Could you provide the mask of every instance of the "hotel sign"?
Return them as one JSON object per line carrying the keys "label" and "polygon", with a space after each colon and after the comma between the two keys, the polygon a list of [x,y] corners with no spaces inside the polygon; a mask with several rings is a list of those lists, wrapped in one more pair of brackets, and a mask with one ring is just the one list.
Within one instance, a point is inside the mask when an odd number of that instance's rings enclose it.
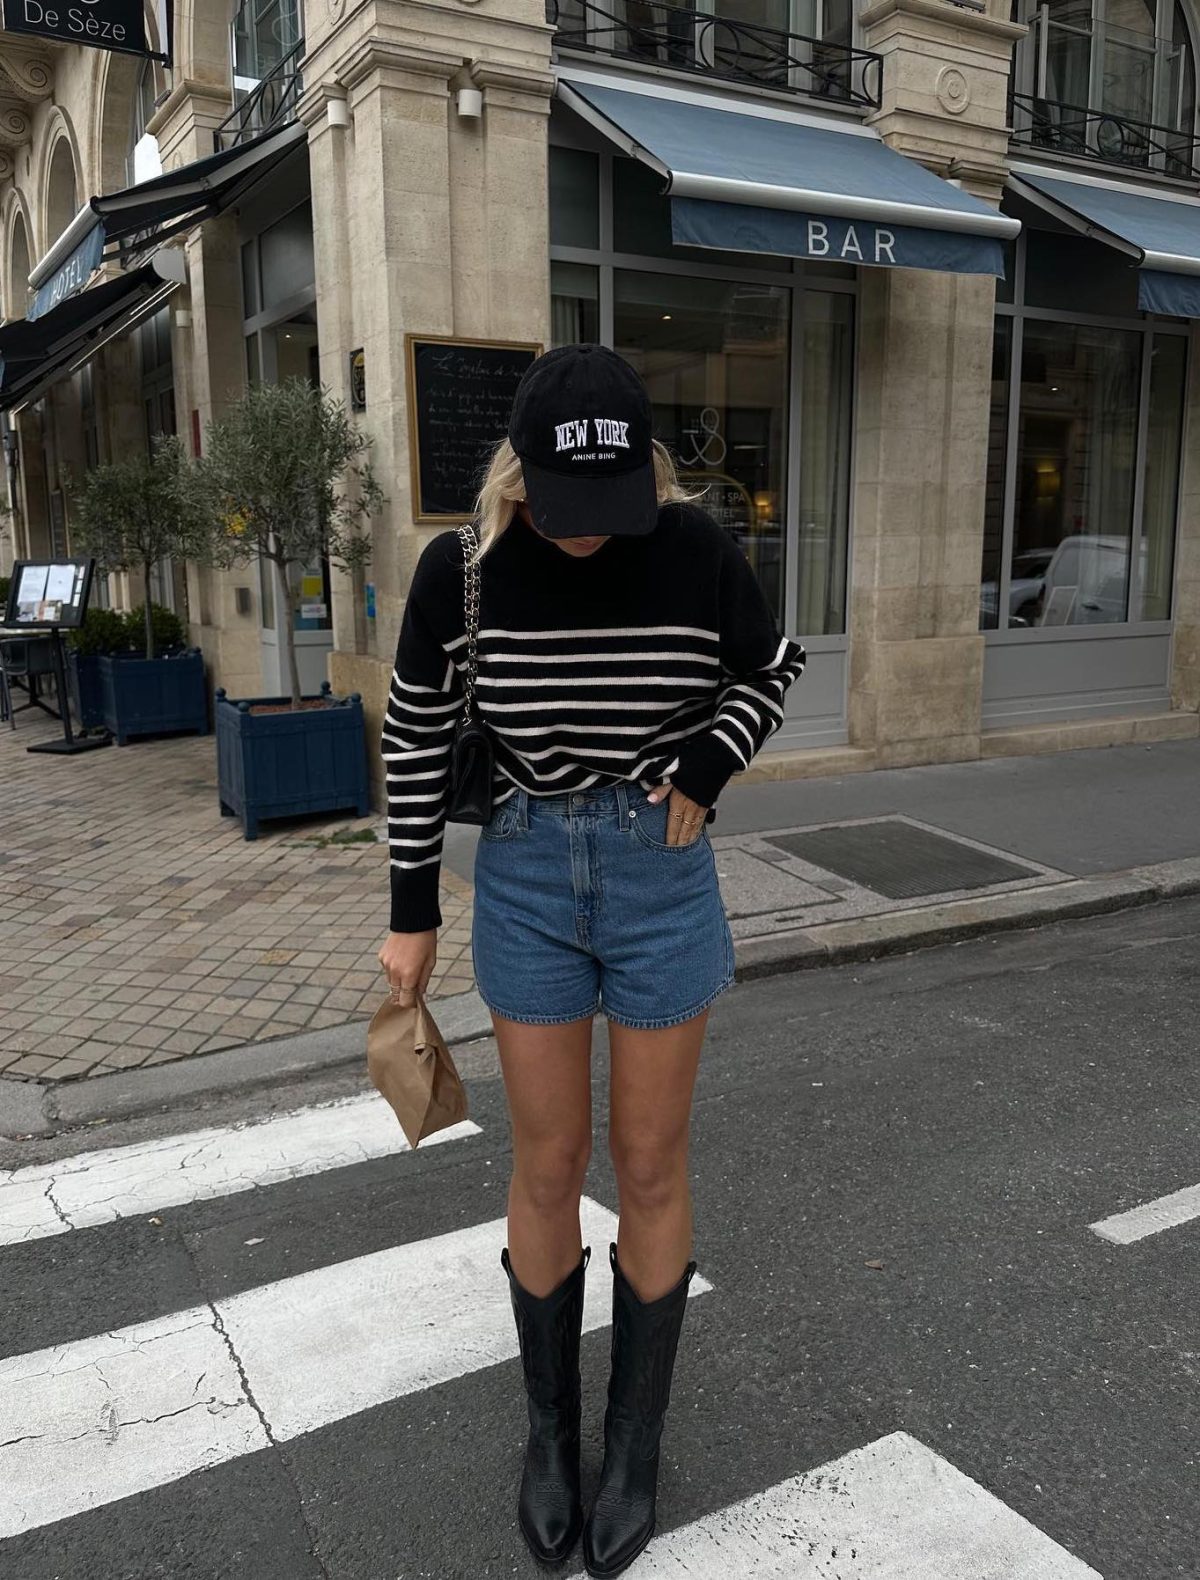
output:
{"label": "hotel sign", "polygon": [[149,47],[144,20],[144,0],[2,0],[5,31],[91,47],[163,59],[167,58]]}
{"label": "hotel sign", "polygon": [[101,263],[105,237],[103,225],[97,222],[71,254],[38,289],[27,315],[31,321],[44,316],[66,298],[82,290]]}

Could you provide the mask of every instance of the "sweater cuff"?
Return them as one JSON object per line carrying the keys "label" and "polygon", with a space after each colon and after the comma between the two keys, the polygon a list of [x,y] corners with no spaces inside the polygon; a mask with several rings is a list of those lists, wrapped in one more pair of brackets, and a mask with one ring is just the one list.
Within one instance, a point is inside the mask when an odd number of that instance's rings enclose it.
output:
{"label": "sweater cuff", "polygon": [[407,869],[390,866],[391,899],[389,927],[391,931],[414,933],[437,929],[443,924],[439,901],[439,882],[440,862],[417,868]]}
{"label": "sweater cuff", "polygon": [[736,754],[720,740],[709,732],[692,738],[684,746],[679,755],[679,766],[671,776],[671,784],[699,806],[712,807],[729,778],[743,766]]}

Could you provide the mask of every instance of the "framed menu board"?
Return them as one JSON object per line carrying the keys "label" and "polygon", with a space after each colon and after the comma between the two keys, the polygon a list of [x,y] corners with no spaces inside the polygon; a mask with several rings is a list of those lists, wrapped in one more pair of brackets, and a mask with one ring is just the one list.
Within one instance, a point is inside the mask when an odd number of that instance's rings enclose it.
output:
{"label": "framed menu board", "polygon": [[407,393],[414,520],[419,524],[454,524],[471,520],[474,503],[491,448],[505,435],[517,386],[527,367],[543,352],[540,344],[406,335]]}

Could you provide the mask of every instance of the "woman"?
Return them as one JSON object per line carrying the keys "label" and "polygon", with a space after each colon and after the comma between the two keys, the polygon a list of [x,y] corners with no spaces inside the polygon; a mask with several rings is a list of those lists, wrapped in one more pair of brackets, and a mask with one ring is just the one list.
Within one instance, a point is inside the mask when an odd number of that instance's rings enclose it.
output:
{"label": "woman", "polygon": [[[803,649],[780,636],[744,554],[679,486],[669,454],[652,437],[650,399],[637,373],[610,349],[580,344],[551,351],[530,366],[515,397],[508,438],[495,451],[480,494],[478,708],[495,741],[494,811],[476,846],[473,954],[477,985],[492,1014],[512,1124],[513,1167],[503,1254],[525,1375],[530,1430],[518,1504],[519,1525],[534,1556],[547,1563],[567,1558],[581,1530],[589,1575],[614,1577],[629,1565],[653,1535],[659,1446],[688,1288],[694,1272],[687,1146],[693,1087],[710,1004],[733,980],[734,952],[706,827],[724,782],[747,764],[783,718],[782,695],[804,667]],[[405,608],[382,744],[388,779],[392,898],[390,931],[379,957],[394,989],[424,991],[435,963],[439,872],[450,745],[462,702],[466,648],[462,542],[451,530],[422,550]],[[609,1021],[611,1054],[610,1147],[619,1189],[619,1238],[609,1249],[613,1280],[611,1365],[600,1485],[584,1525],[580,1497],[580,1335],[588,1248],[581,1246],[579,1204],[591,1148],[591,1020],[602,1009]]]}

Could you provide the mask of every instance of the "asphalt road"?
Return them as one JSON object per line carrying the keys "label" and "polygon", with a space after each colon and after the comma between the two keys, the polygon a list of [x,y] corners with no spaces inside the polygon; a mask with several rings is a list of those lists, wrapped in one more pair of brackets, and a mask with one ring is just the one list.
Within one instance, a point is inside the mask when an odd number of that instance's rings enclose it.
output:
{"label": "asphalt road", "polygon": [[[692,1140],[696,1262],[713,1289],[690,1301],[664,1444],[658,1527],[665,1534],[896,1431],[909,1433],[1108,1580],[1200,1575],[1200,1273],[1200,1217],[1124,1246],[1097,1237],[1089,1224],[1200,1182],[1198,899],[886,961],[738,985],[715,1008],[698,1084]],[[233,1575],[253,1580],[454,1580],[534,1573],[513,1518],[525,1424],[518,1361],[509,1359],[415,1390],[294,1437],[0,1541],[3,1580],[210,1580]],[[485,1072],[469,1084],[477,1136],[271,1186],[0,1248],[0,1362],[224,1299],[265,1284],[503,1217],[509,1158],[503,1087]],[[228,1118],[219,1107],[22,1147],[22,1164]],[[597,1475],[609,1330],[584,1333],[585,1483]],[[597,1031],[596,1146],[586,1194],[614,1211],[617,1195],[604,1144],[606,1061]],[[238,1114],[302,1104],[336,1089],[331,1084],[238,1101]],[[845,1553],[802,1571],[839,1580],[863,1573]],[[607,1245],[594,1243],[590,1275],[607,1277]]]}

